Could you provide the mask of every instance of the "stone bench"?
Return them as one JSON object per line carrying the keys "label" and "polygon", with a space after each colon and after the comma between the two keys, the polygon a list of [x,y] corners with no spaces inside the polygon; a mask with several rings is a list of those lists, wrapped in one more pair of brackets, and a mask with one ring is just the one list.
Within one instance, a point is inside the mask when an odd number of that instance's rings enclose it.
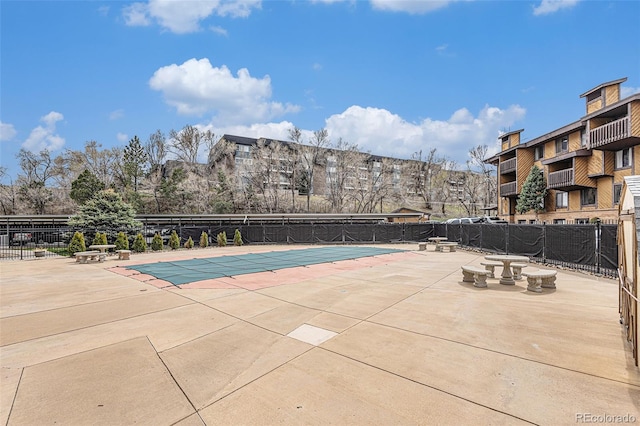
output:
{"label": "stone bench", "polygon": [[513,271],[513,279],[516,280],[521,280],[522,278],[522,269],[527,267],[528,265],[524,263],[513,263],[512,262],[511,267]]}
{"label": "stone bench", "polygon": [[455,252],[458,245],[458,243],[456,242],[437,242],[436,244],[435,251],[443,252],[443,248],[448,248],[450,252]]}
{"label": "stone bench", "polygon": [[121,249],[123,250],[116,250],[116,251],[118,254],[118,259],[121,260],[130,260],[130,258],[131,250],[127,250]]}
{"label": "stone bench", "polygon": [[489,274],[489,278],[495,278],[495,267],[500,267],[504,266],[502,262],[490,261],[484,261],[486,262],[481,262],[481,265],[485,266],[485,268]]}
{"label": "stone bench", "polygon": [[76,259],[76,262],[83,263],[87,263],[88,260],[94,260],[103,261],[106,257],[106,253],[102,253],[98,251],[86,251],[82,252],[76,252],[74,255]]}
{"label": "stone bench", "polygon": [[488,286],[486,280],[489,273],[487,270],[479,267],[467,265],[462,265],[463,278],[463,282],[473,282],[475,287],[484,288]]}
{"label": "stone bench", "polygon": [[418,250],[421,251],[426,251],[426,249],[427,243],[425,242],[420,242],[422,243],[418,243]]}
{"label": "stone bench", "polygon": [[557,271],[553,270],[534,270],[536,271],[522,272],[523,276],[527,277],[528,285],[527,290],[535,292],[542,292],[541,288],[550,288],[555,289],[556,287],[555,283]]}

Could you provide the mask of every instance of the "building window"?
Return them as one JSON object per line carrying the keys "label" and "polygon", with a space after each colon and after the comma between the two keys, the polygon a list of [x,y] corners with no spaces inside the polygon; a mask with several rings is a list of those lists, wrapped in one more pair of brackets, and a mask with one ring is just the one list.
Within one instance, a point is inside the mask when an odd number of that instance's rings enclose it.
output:
{"label": "building window", "polygon": [[553,222],[555,224],[566,224],[566,220],[564,219],[554,219]]}
{"label": "building window", "polygon": [[556,208],[567,208],[568,206],[568,192],[562,192],[558,191],[560,192],[556,192]]}
{"label": "building window", "polygon": [[601,89],[596,91],[595,91],[587,95],[587,102],[591,102],[601,97]]}
{"label": "building window", "polygon": [[587,224],[589,223],[589,219],[587,218],[577,218],[579,219],[575,219],[575,224]]}
{"label": "building window", "polygon": [[521,224],[525,224],[528,222],[525,220],[521,220],[523,219],[517,221],[519,222],[516,223]]}
{"label": "building window", "polygon": [[544,145],[541,145],[534,148],[534,160],[536,161],[541,159],[544,158]]}
{"label": "building window", "polygon": [[556,154],[569,151],[568,150],[568,138],[569,137],[565,136],[556,140]]}
{"label": "building window", "polygon": [[585,189],[581,190],[581,204],[582,206],[586,206],[595,205],[596,203],[596,189],[594,188],[587,188],[589,189]]}
{"label": "building window", "polygon": [[614,184],[613,189],[613,203],[615,204],[619,204],[621,196],[622,186],[622,184]]}
{"label": "building window", "polygon": [[615,152],[615,169],[627,168],[631,166],[632,156],[632,148],[625,148],[627,149],[620,150]]}
{"label": "building window", "polygon": [[582,129],[581,132],[580,137],[581,135],[581,146],[582,148],[586,148],[588,139],[587,138],[587,134],[585,129]]}

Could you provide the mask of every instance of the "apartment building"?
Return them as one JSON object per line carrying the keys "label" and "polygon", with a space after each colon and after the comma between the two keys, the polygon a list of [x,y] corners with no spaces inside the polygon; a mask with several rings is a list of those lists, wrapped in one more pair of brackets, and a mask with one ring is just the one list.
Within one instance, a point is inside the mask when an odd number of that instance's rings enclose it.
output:
{"label": "apartment building", "polygon": [[620,87],[627,79],[623,78],[601,84],[580,95],[585,101],[585,115],[576,121],[526,142],[521,141],[522,129],[500,135],[501,152],[486,161],[498,167],[498,214],[512,223],[533,223],[537,218],[533,211],[523,214],[516,213],[516,204],[530,170],[535,164],[543,171],[548,191],[544,204],[544,212],[538,214],[537,220],[549,223],[586,223],[593,220],[616,220],[621,192],[625,176],[640,174],[640,93],[620,99]]}
{"label": "apartment building", "polygon": [[[423,208],[433,202],[457,203],[471,197],[463,191],[466,172],[445,170],[442,163],[429,164],[421,161],[380,156],[362,152],[325,147],[319,148],[295,143],[264,138],[251,138],[225,134],[216,144],[210,154],[209,163],[212,168],[221,167],[234,171],[238,185],[258,184],[272,187],[282,191],[296,190],[300,195],[310,194],[334,200],[339,196],[349,200],[346,206],[368,204],[370,209],[372,203],[379,205],[384,201]],[[268,179],[261,170],[274,173]],[[480,195],[487,193],[486,187],[478,189]],[[484,201],[486,197],[478,196],[478,200]]]}

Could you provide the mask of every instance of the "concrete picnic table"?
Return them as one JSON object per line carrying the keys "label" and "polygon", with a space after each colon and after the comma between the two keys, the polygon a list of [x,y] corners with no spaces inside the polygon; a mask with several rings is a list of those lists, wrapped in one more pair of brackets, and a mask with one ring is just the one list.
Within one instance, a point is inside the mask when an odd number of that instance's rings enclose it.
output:
{"label": "concrete picnic table", "polygon": [[96,249],[100,251],[102,253],[108,252],[109,249],[114,248],[117,246],[114,244],[109,244],[103,245],[97,244],[99,245],[90,245],[89,248],[92,249]]}
{"label": "concrete picnic table", "polygon": [[503,263],[503,270],[500,281],[500,284],[507,285],[515,285],[515,281],[513,278],[513,274],[511,268],[511,262],[522,262],[529,263],[529,258],[525,256],[513,255],[488,255],[484,257],[486,260],[495,261],[499,261]]}
{"label": "concrete picnic table", "polygon": [[428,240],[432,242],[437,243],[445,241],[447,241],[447,237],[429,237]]}

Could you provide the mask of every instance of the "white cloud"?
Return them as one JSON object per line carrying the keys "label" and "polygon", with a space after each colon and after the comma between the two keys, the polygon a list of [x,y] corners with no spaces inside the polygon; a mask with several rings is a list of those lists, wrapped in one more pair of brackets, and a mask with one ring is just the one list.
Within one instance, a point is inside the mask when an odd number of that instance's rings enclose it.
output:
{"label": "white cloud", "polygon": [[486,106],[475,116],[465,108],[455,111],[448,120],[425,119],[418,123],[412,123],[395,114],[383,109],[354,106],[350,107],[342,113],[333,115],[326,120],[326,127],[332,139],[340,137],[349,142],[357,144],[361,150],[380,155],[409,159],[414,152],[436,148],[439,154],[463,164],[466,160],[470,149],[478,145],[488,145],[494,152],[497,147],[497,139],[501,129],[512,126],[515,122],[521,120],[526,113],[525,109],[515,104],[506,109]]}
{"label": "white cloud", "polygon": [[253,9],[259,9],[261,5],[261,0],[192,0],[187,3],[175,0],[149,0],[149,3],[137,2],[123,8],[123,16],[127,25],[134,26],[147,26],[154,21],[164,28],[178,34],[190,33],[200,30],[200,22],[212,15],[238,17],[248,17]]}
{"label": "white cloud", "polygon": [[127,142],[129,139],[128,135],[120,132],[118,132],[116,136],[117,140],[120,142]]}
{"label": "white cloud", "polygon": [[23,148],[33,152],[38,152],[44,150],[55,151],[61,148],[65,143],[65,139],[56,134],[56,123],[64,119],[63,114],[53,111],[39,119],[46,125],[44,126],[38,126],[32,130],[28,138],[23,142],[22,147]]}
{"label": "white cloud", "polygon": [[621,89],[621,99],[628,97],[637,93],[640,93],[640,87],[632,87],[622,86]]}
{"label": "white cloud", "polygon": [[536,16],[549,14],[554,13],[562,9],[570,8],[575,6],[580,0],[542,0],[540,4],[536,7],[534,7],[533,12]]}
{"label": "white cloud", "polygon": [[225,29],[221,27],[217,26],[211,26],[210,29],[213,32],[220,35],[227,36],[228,36],[228,31]]}
{"label": "white cloud", "polygon": [[207,112],[216,112],[214,123],[245,124],[253,122],[262,122],[288,113],[300,111],[300,106],[270,101],[271,95],[271,81],[268,74],[261,79],[252,77],[246,68],[239,69],[235,77],[226,66],[213,67],[207,58],[197,60],[192,58],[180,65],[173,64],[158,69],[150,79],[149,84],[152,89],[162,92],[166,102],[177,109],[178,114],[191,115],[201,115]]}
{"label": "white cloud", "polygon": [[315,71],[321,71],[323,67],[322,66],[320,63],[313,63],[312,65],[312,69]]}
{"label": "white cloud", "polygon": [[8,141],[14,138],[17,133],[13,125],[12,124],[4,123],[0,121],[0,141]]}
{"label": "white cloud", "polygon": [[103,16],[107,16],[109,12],[110,8],[109,6],[100,6],[98,9],[98,13],[102,15]]}
{"label": "white cloud", "polygon": [[109,119],[112,120],[116,120],[124,117],[124,110],[122,109],[118,109],[113,111],[109,114]]}
{"label": "white cloud", "polygon": [[425,14],[445,7],[452,3],[452,0],[428,0],[424,1],[414,0],[370,0],[373,9],[385,11],[400,12],[405,12],[411,14]]}

